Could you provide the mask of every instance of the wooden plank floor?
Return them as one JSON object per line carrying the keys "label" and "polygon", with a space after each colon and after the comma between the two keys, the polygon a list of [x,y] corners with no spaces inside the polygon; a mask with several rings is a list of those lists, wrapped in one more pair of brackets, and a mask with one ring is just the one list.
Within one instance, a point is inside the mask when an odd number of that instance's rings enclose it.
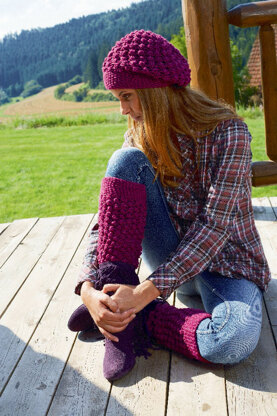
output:
{"label": "wooden plank floor", "polygon": [[[86,416],[90,415],[193,416],[201,415],[220,416],[277,416],[277,371],[276,348],[277,326],[277,197],[253,199],[256,223],[273,276],[269,291],[264,296],[264,310],[262,334],[257,348],[248,360],[235,366],[209,366],[190,361],[174,353],[155,350],[149,359],[139,358],[133,371],[122,379],[111,384],[102,376],[103,341],[94,334],[77,335],[67,330],[67,321],[71,313],[80,303],[80,298],[72,293],[86,247],[88,230],[96,220],[95,215],[86,215],[52,218],[18,220],[8,224],[0,224],[0,392],[0,416],[29,416]],[[187,306],[200,307],[198,298],[173,298],[169,299],[179,307]],[[148,276],[147,270],[142,263],[139,273],[141,280]]]}

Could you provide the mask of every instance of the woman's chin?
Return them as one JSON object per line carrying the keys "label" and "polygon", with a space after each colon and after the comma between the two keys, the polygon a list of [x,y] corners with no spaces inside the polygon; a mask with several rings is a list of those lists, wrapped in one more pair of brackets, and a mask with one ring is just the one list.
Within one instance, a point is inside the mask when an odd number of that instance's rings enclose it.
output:
{"label": "woman's chin", "polygon": [[134,121],[138,122],[142,122],[143,120],[142,116],[136,116],[138,117],[132,116],[131,116]]}

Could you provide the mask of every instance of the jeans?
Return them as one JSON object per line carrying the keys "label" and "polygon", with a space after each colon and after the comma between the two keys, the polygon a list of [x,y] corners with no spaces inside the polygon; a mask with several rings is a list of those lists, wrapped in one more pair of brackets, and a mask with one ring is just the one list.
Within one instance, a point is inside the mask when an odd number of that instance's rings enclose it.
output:
{"label": "jeans", "polygon": [[[191,281],[182,284],[177,290],[180,294],[189,295],[199,295],[206,311],[211,314],[211,319],[207,318],[201,321],[196,332],[196,337],[199,350],[202,357],[213,363],[228,364],[235,364],[247,358],[255,348],[260,337],[262,317],[262,293],[256,284],[245,279],[228,278],[205,270]],[[155,171],[143,152],[135,148],[125,148],[116,151],[108,162],[106,177],[114,177],[143,184],[146,186],[147,198],[147,214],[145,231],[142,243],[142,258],[152,272],[177,248],[180,238],[170,218],[167,202],[164,195],[163,188],[158,179],[154,183]]]}

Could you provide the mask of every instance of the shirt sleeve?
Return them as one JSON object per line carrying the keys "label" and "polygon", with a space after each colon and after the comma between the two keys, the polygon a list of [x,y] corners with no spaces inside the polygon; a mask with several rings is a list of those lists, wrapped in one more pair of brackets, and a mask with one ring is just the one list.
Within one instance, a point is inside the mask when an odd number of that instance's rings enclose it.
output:
{"label": "shirt sleeve", "polygon": [[250,146],[251,136],[245,123],[239,120],[231,120],[223,129],[218,131],[214,150],[217,155],[217,162],[212,172],[211,183],[204,208],[191,225],[177,248],[162,265],[157,268],[148,278],[160,290],[162,298],[167,299],[173,291],[183,283],[189,280],[207,268],[214,256],[222,250],[229,236],[238,211],[238,202],[244,187],[245,180],[251,173],[251,151]]}
{"label": "shirt sleeve", "polygon": [[98,224],[95,224],[91,230],[89,236],[88,246],[77,282],[75,289],[76,294],[80,295],[81,288],[82,284],[86,281],[95,282],[97,278],[97,271],[98,267],[97,254],[98,230]]}

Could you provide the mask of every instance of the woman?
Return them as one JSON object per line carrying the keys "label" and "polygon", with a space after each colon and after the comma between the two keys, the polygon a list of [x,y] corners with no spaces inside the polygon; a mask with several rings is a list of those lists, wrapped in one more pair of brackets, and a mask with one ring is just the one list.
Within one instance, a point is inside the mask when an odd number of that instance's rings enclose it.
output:
{"label": "woman", "polygon": [[[68,326],[73,330],[89,329],[96,324],[105,338],[104,376],[110,380],[120,378],[135,365],[135,357],[145,350],[143,335],[147,334],[156,343],[191,358],[208,363],[234,364],[248,357],[256,346],[260,335],[262,316],[262,291],[266,289],[271,276],[254,222],[251,200],[251,165],[250,134],[245,124],[232,108],[208,98],[202,94],[189,88],[190,70],[186,59],[163,37],[149,31],[139,30],[128,34],[115,44],[103,63],[103,77],[105,86],[120,100],[121,114],[128,115],[129,125],[123,148],[115,152],[110,160],[101,186],[98,223],[91,233],[90,245],[76,289],[84,304],[73,313]],[[199,294],[206,311],[187,308],[177,309],[165,301],[176,288],[184,294]],[[143,259],[151,270],[151,275],[141,284],[135,271],[141,251]]]}

